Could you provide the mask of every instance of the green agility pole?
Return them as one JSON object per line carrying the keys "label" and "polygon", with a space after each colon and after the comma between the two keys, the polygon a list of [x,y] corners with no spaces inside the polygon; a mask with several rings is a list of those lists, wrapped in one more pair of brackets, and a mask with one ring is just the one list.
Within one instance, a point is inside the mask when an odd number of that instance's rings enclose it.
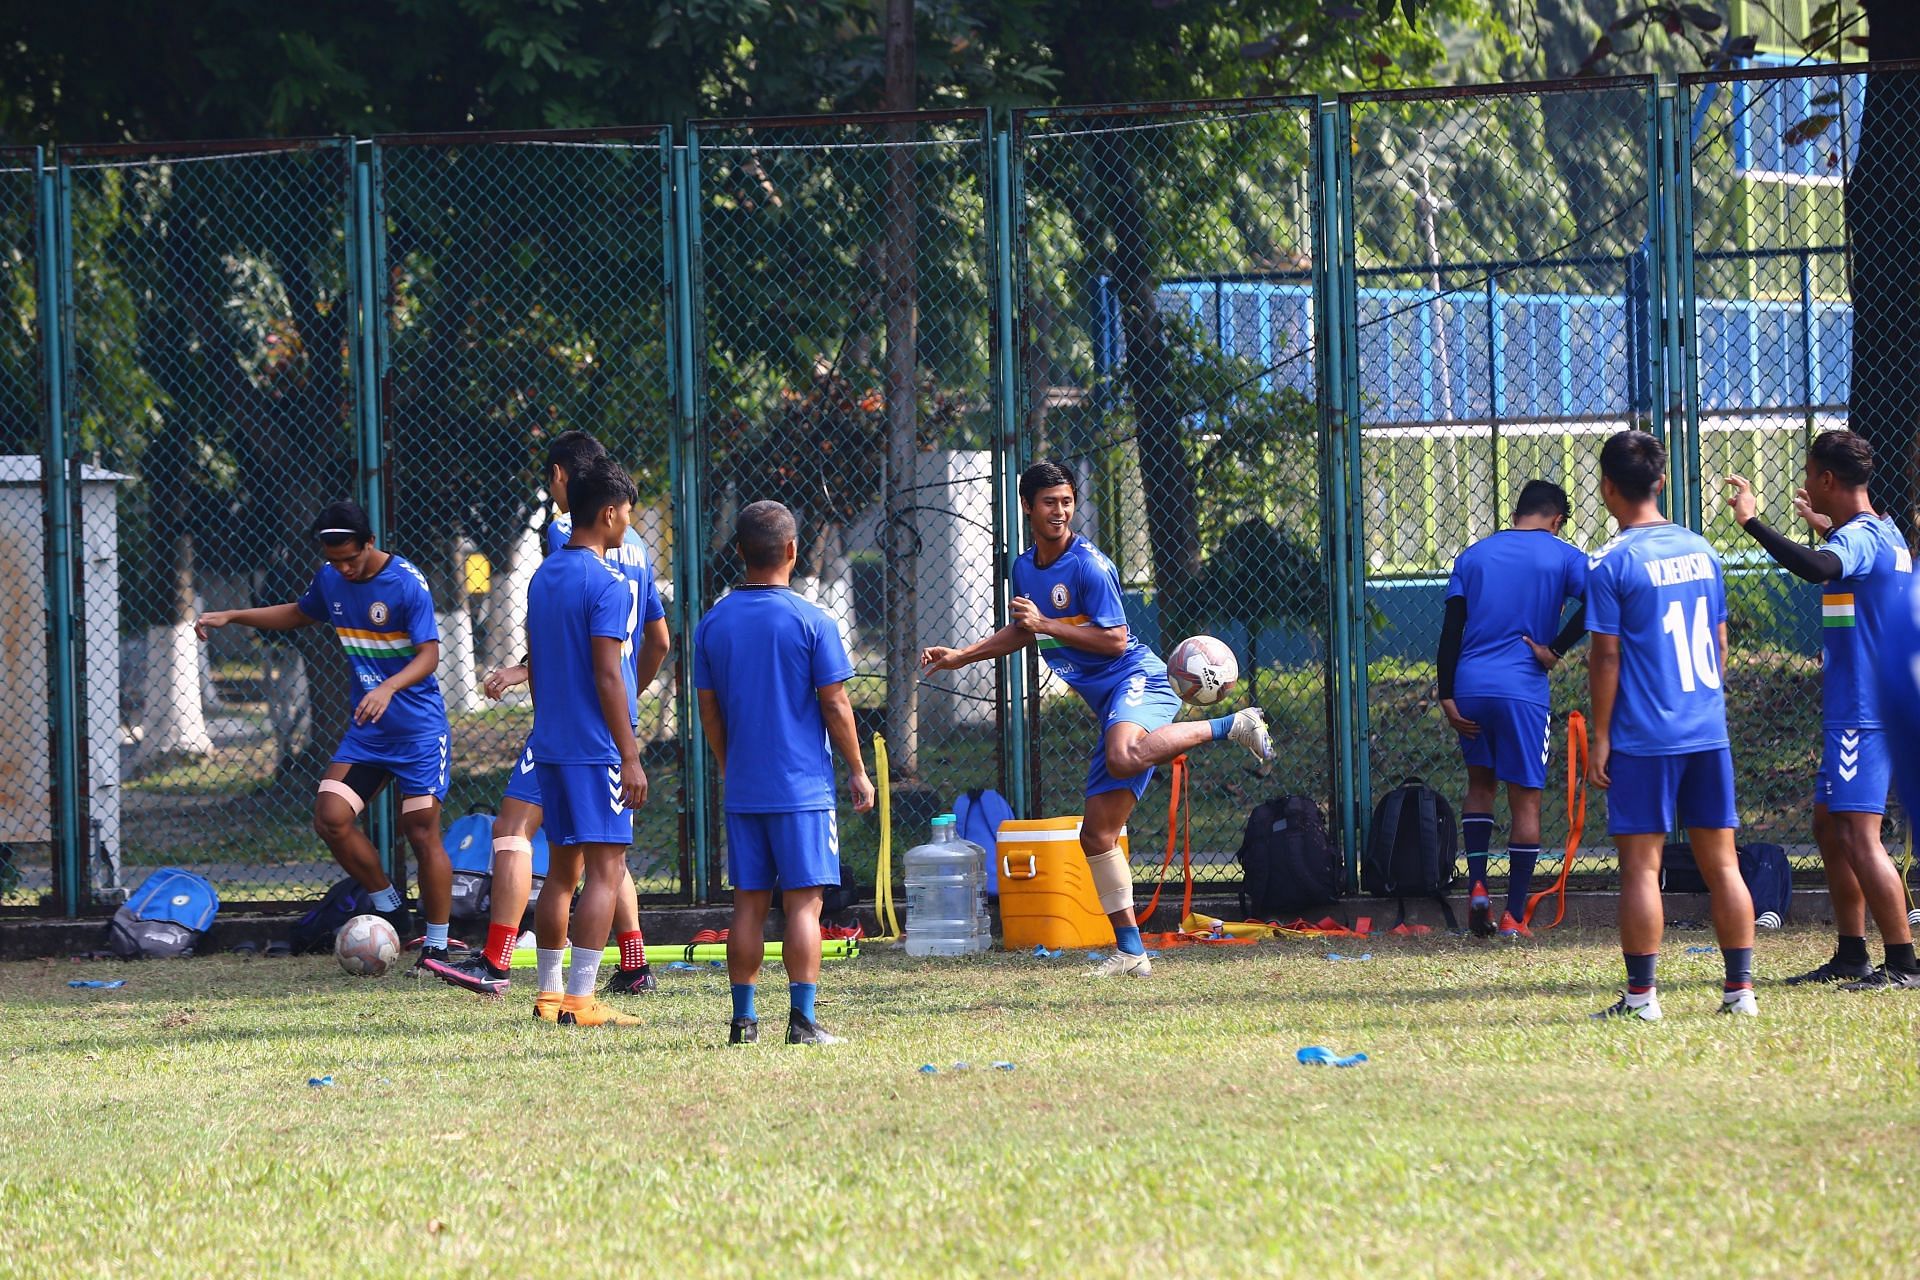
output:
{"label": "green agility pole", "polygon": [[[703,943],[686,945],[657,944],[644,947],[645,957],[649,964],[677,961],[696,963],[726,960],[727,943]],[[822,959],[857,958],[860,953],[857,939],[822,939],[821,951]],[[532,969],[537,963],[536,950],[532,948],[517,948],[513,953],[511,969]],[[779,961],[781,944],[776,942],[764,943],[764,958],[769,961]],[[620,948],[611,945],[603,953],[603,960],[617,963],[620,958]]]}

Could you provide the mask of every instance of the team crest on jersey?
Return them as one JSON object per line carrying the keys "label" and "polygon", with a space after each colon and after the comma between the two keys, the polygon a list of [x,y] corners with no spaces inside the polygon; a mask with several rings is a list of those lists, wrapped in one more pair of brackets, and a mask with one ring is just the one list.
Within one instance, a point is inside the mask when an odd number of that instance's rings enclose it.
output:
{"label": "team crest on jersey", "polygon": [[384,626],[390,618],[389,606],[383,601],[375,601],[369,606],[368,614],[370,622],[376,626]]}
{"label": "team crest on jersey", "polygon": [[1067,609],[1070,597],[1069,589],[1065,583],[1057,583],[1052,586],[1050,597],[1053,607],[1059,610]]}

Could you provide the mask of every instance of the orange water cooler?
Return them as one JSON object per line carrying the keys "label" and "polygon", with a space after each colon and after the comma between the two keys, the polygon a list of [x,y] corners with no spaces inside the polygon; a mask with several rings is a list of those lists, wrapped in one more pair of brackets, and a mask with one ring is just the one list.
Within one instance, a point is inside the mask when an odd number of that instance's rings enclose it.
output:
{"label": "orange water cooler", "polygon": [[[1079,843],[1080,819],[1079,815],[1035,820],[1009,820],[1001,824],[997,837],[1000,909],[1004,947],[1009,950],[1113,947],[1116,940],[1112,924],[1100,908],[1088,865]],[[1128,852],[1128,839],[1123,829],[1120,848]]]}

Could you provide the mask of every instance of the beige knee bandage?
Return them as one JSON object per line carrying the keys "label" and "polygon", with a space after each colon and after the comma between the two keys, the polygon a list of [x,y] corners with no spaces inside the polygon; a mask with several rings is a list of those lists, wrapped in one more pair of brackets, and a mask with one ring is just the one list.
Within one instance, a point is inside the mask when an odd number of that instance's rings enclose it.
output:
{"label": "beige knee bandage", "polygon": [[1086,855],[1096,893],[1102,911],[1110,914],[1130,907],[1134,898],[1130,867],[1126,856],[1120,848],[1116,847],[1096,855]]}
{"label": "beige knee bandage", "polygon": [[531,856],[533,847],[530,839],[526,837],[514,836],[496,837],[492,844],[493,851],[496,855],[504,852],[511,853],[517,852]]}
{"label": "beige knee bandage", "polygon": [[438,802],[433,795],[424,795],[404,798],[400,808],[400,813],[405,814],[432,808]]}
{"label": "beige knee bandage", "polygon": [[361,796],[344,782],[324,778],[318,785],[319,794],[334,794],[343,798],[356,817],[364,811],[365,803]]}

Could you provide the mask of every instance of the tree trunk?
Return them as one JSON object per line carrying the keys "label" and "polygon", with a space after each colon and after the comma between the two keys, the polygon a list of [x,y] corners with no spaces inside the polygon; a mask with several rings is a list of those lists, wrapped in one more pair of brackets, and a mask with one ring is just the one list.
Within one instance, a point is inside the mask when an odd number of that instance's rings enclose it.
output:
{"label": "tree trunk", "polygon": [[[917,452],[917,344],[916,181],[915,128],[909,121],[889,129],[885,223],[885,285],[887,445],[885,509],[888,517],[882,531],[888,617],[887,700],[888,747],[892,762],[903,778],[916,778],[919,719],[918,629],[916,615],[912,490]],[[888,0],[886,14],[886,109],[909,112],[915,108],[915,41],[913,0]]]}
{"label": "tree trunk", "polygon": [[[1911,546],[1916,542],[1915,497],[1920,491],[1920,369],[1914,362],[1920,343],[1920,195],[1910,174],[1920,118],[1920,72],[1879,72],[1868,77],[1856,161],[1846,178],[1846,217],[1853,312],[1849,427],[1870,441],[1881,464],[1876,470],[1875,503],[1895,520]],[[1876,61],[1920,57],[1920,10],[1909,0],[1864,0],[1870,23],[1868,57]]]}
{"label": "tree trunk", "polygon": [[173,539],[172,620],[149,629],[142,704],[143,732],[131,766],[135,774],[150,763],[180,754],[207,755],[214,749],[203,714],[200,683],[200,647],[192,629],[195,607],[194,541],[191,534],[181,527]]}

